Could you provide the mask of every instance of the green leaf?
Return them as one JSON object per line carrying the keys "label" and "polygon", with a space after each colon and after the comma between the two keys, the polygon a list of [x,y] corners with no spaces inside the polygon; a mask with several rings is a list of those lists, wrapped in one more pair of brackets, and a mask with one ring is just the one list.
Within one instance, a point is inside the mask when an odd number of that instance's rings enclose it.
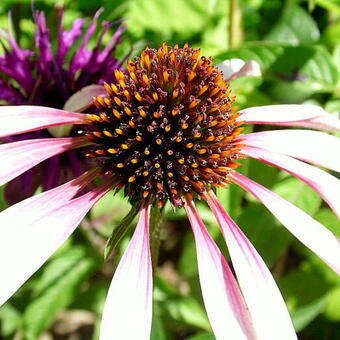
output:
{"label": "green leaf", "polygon": [[340,5],[338,0],[313,0],[321,7],[322,7],[330,12],[337,13],[335,14],[340,15]]}
{"label": "green leaf", "polygon": [[[339,71],[335,63],[331,54],[322,46],[300,46],[296,47],[281,43],[260,43],[249,43],[238,49],[229,51],[218,56],[218,61],[233,58],[240,58],[246,60],[255,60],[260,63],[264,76],[269,79],[276,80],[271,87],[277,86],[277,78],[286,83],[287,85],[284,91],[283,95],[287,97],[286,101],[295,96],[294,91],[297,91],[309,94],[313,92],[331,92],[336,88],[339,78]],[[277,91],[282,93],[282,89]],[[273,91],[271,88],[271,92],[275,91],[275,87]]]}
{"label": "green leaf", "polygon": [[210,19],[209,12],[209,6],[207,2],[198,0],[178,1],[175,6],[171,1],[163,0],[133,0],[124,16],[128,18],[127,23],[130,33],[138,38],[147,37],[150,32],[156,33],[169,40],[175,35],[179,35],[184,39],[195,33],[201,33],[207,26]]}
{"label": "green leaf", "polygon": [[193,336],[191,336],[185,339],[186,340],[216,340],[215,336],[211,333],[205,332],[203,333],[199,333]]}
{"label": "green leaf", "polygon": [[[246,192],[241,188],[237,185],[231,183],[225,188],[218,188],[217,195],[223,206],[225,207],[232,218],[237,218],[242,210],[242,200]],[[238,172],[247,176],[248,174],[250,158],[246,158],[248,159],[241,160],[242,165],[238,168]],[[251,129],[246,129],[246,133],[252,132],[252,126]],[[212,214],[210,221],[216,221]]]}
{"label": "green leaf", "polygon": [[334,233],[334,235],[340,238],[340,221],[338,217],[334,214],[334,212],[329,209],[325,208],[323,208],[314,216],[317,221],[318,221]]}
{"label": "green leaf", "polygon": [[170,314],[172,318],[179,322],[206,330],[210,330],[210,325],[205,312],[202,307],[198,302],[198,301],[188,296],[182,296],[176,299],[171,299],[167,300],[163,306]]}
{"label": "green leaf", "polygon": [[70,307],[72,309],[82,309],[90,311],[98,315],[101,315],[103,310],[104,305],[107,295],[109,287],[109,281],[105,280],[106,281],[98,281],[94,282],[84,291],[80,295],[75,297],[75,300]]}
{"label": "green leaf", "polygon": [[74,300],[84,281],[92,274],[98,263],[96,259],[89,257],[84,247],[77,246],[70,249],[48,263],[40,279],[35,286],[32,296],[32,301],[27,307],[24,313],[24,334],[27,339],[37,339],[39,335],[51,325],[56,315]]}
{"label": "green leaf", "polygon": [[242,213],[238,219],[237,222],[240,226],[251,242],[261,255],[268,266],[272,266],[289,245],[293,238],[279,223],[269,211],[262,205],[258,203],[251,203]]}
{"label": "green leaf", "polygon": [[[323,46],[317,46],[309,51],[313,51],[310,58],[304,61],[304,65],[301,65],[300,74],[308,78],[303,82],[305,86],[311,86],[315,90],[326,90],[321,87],[331,87],[336,85],[338,81],[339,77],[339,71],[335,64],[331,55]],[[290,57],[292,58],[297,58],[298,53],[297,49],[295,54]]]}
{"label": "green leaf", "polygon": [[328,282],[321,276],[317,275],[318,273],[313,266],[306,262],[304,262],[301,268],[291,271],[284,277],[279,280],[281,290],[290,309],[294,311],[298,310],[298,309],[312,304],[326,296],[327,292],[332,286],[332,284]]}
{"label": "green leaf", "polygon": [[335,21],[332,25],[328,25],[325,30],[321,38],[321,41],[327,46],[331,48],[336,45],[339,44],[340,24],[340,22],[339,21]]}
{"label": "green leaf", "polygon": [[313,215],[317,212],[319,208],[321,203],[321,199],[319,195],[311,188],[307,185],[298,179],[293,177],[287,177],[279,183],[273,187],[273,191],[280,195],[283,198],[289,201],[309,214]]}
{"label": "green leaf", "polygon": [[178,270],[180,274],[186,277],[198,276],[198,273],[197,261],[196,248],[195,243],[192,235],[188,233],[186,233],[184,237],[182,249],[178,263]]}
{"label": "green leaf", "polygon": [[294,45],[307,44],[311,44],[319,39],[320,33],[317,25],[314,20],[305,10],[298,6],[292,4],[288,4],[285,8],[281,17],[277,23],[265,39],[271,41],[288,43]]}
{"label": "green leaf", "polygon": [[0,309],[0,326],[1,332],[0,334],[6,337],[11,335],[17,331],[20,327],[22,322],[22,316],[18,310],[13,306],[9,303],[4,304]]}
{"label": "green leaf", "polygon": [[132,206],[130,211],[128,213],[121,221],[113,230],[111,235],[106,244],[106,246],[104,252],[104,256],[105,260],[107,260],[113,250],[124,236],[129,229],[134,219],[137,215],[139,211],[139,205],[138,207]]}
{"label": "green leaf", "polygon": [[298,332],[305,328],[308,324],[314,320],[324,309],[326,304],[326,297],[321,297],[323,298],[318,299],[307,305],[302,306],[304,307],[299,308],[291,313],[291,315],[295,330]]}
{"label": "green leaf", "polygon": [[300,255],[308,260],[308,262],[304,263],[304,269],[311,273],[318,278],[320,285],[329,286],[340,286],[340,278],[338,274],[332,269],[321,259],[313,252],[308,248],[301,244],[297,242],[294,245],[294,250]]}
{"label": "green leaf", "polygon": [[157,301],[162,312],[167,313],[174,322],[181,324],[185,324],[193,327],[197,327],[204,330],[210,331],[210,325],[208,319],[204,310],[201,305],[196,299],[191,296],[184,296],[178,293],[175,288],[168,284],[166,281],[159,277],[157,277],[155,291],[154,295],[155,301]]}
{"label": "green leaf", "polygon": [[0,211],[1,211],[7,208],[7,204],[4,197],[4,192],[5,186],[0,186]]}
{"label": "green leaf", "polygon": [[269,188],[273,186],[278,180],[278,176],[279,172],[277,168],[274,167],[259,161],[252,159],[250,159],[249,164],[248,174],[251,179]]}
{"label": "green leaf", "polygon": [[266,70],[270,68],[275,62],[280,55],[282,55],[286,47],[286,44],[257,42],[258,43],[249,43],[244,45],[238,49],[234,49],[227,52],[221,54],[216,57],[216,63],[222,62],[227,59],[235,58],[239,58],[245,60],[254,60],[258,62],[261,66],[262,70]]}
{"label": "green leaf", "polygon": [[[325,110],[328,112],[333,114],[337,117],[339,117],[340,109],[340,99],[330,99],[325,105]],[[339,54],[339,60],[340,58],[340,53]],[[340,69],[340,64],[339,67]],[[339,51],[340,52],[340,48]]]}
{"label": "green leaf", "polygon": [[331,291],[327,297],[326,303],[325,314],[325,315],[329,320],[334,321],[340,321],[340,307],[339,309],[340,303],[340,285],[338,285],[338,286],[331,290]]}
{"label": "green leaf", "polygon": [[167,340],[166,333],[163,323],[158,313],[154,312],[153,315],[152,321],[151,338],[150,340]]}
{"label": "green leaf", "polygon": [[[333,56],[333,60],[337,68],[340,68],[340,43],[337,43],[335,47],[334,46]],[[340,24],[339,26],[339,33],[340,31]]]}
{"label": "green leaf", "polygon": [[94,206],[91,210],[91,219],[99,219],[108,214],[113,218],[118,220],[127,212],[130,207],[130,205],[124,195],[122,190],[115,194],[113,190],[107,194],[97,203]]}

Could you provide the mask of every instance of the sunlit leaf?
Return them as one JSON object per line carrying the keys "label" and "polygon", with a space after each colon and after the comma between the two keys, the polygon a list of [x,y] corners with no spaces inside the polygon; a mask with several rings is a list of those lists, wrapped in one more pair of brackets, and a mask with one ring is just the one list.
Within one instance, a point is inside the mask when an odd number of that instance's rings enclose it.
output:
{"label": "sunlit leaf", "polygon": [[340,321],[340,307],[339,309],[340,303],[340,285],[338,285],[338,286],[331,290],[328,296],[327,296],[325,312],[325,315],[329,320],[334,321]]}
{"label": "sunlit leaf", "polygon": [[42,274],[41,278],[36,284],[31,301],[24,313],[24,330],[25,336],[29,339],[37,339],[42,332],[49,327],[58,313],[72,302],[79,292],[79,290],[83,283],[93,272],[98,265],[98,261],[87,254],[85,248],[81,247],[74,247],[66,251],[46,265],[45,269]]}
{"label": "sunlit leaf", "polygon": [[313,19],[305,10],[300,7],[296,5],[291,4],[289,1],[288,4],[284,10],[279,20],[272,30],[266,37],[266,40],[288,43],[293,45],[306,44],[310,44],[318,40],[320,33],[317,25]]}
{"label": "sunlit leaf", "polygon": [[216,340],[215,336],[211,333],[203,332],[205,333],[199,333],[195,335],[188,338],[185,339],[187,340]]}
{"label": "sunlit leaf", "polygon": [[318,316],[324,309],[326,305],[326,297],[322,297],[322,298],[316,300],[292,312],[292,319],[294,326],[295,330],[298,332],[302,330],[304,328]]}
{"label": "sunlit leaf", "polygon": [[273,191],[311,215],[313,215],[317,212],[319,208],[321,203],[321,199],[319,195],[312,189],[304,183],[296,178],[292,177],[288,177],[278,183],[273,187]]}
{"label": "sunlit leaf", "polygon": [[16,332],[20,328],[22,321],[22,316],[20,312],[13,306],[9,303],[6,304],[0,308],[0,324],[1,334],[6,337],[8,337]]}
{"label": "sunlit leaf", "polygon": [[251,203],[248,207],[243,210],[237,221],[239,225],[265,261],[268,266],[272,266],[278,258],[280,256],[284,253],[293,238],[279,223],[275,218],[265,207],[258,203]]}

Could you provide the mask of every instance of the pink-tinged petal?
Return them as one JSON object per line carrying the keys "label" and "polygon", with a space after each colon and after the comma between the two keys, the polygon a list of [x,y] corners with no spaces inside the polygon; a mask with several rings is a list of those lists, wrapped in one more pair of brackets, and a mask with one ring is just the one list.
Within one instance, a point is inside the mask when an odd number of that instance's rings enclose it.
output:
{"label": "pink-tinged petal", "polygon": [[0,239],[1,239],[7,236],[5,234],[17,232],[26,227],[25,224],[20,222],[28,220],[31,218],[31,211],[34,211],[35,218],[38,218],[39,212],[42,217],[45,213],[45,210],[48,209],[52,202],[57,202],[59,205],[70,200],[95,178],[98,169],[94,169],[69,182],[50,190],[28,198],[8,208],[0,213],[0,225],[2,226],[11,221],[13,222],[9,231],[4,228],[0,228]]}
{"label": "pink-tinged petal", "polygon": [[208,316],[215,336],[217,340],[224,340],[227,334],[230,339],[256,339],[251,319],[238,285],[224,257],[207,231],[199,215],[193,202],[192,201],[185,206],[194,233],[196,245],[199,275],[203,297]]}
{"label": "pink-tinged petal", "polygon": [[0,137],[3,137],[41,129],[53,126],[65,124],[83,124],[86,118],[86,115],[78,113],[72,112],[40,106],[32,106],[21,105],[17,106],[0,106]]}
{"label": "pink-tinged petal", "polygon": [[336,132],[340,131],[340,120],[334,115],[329,114],[320,107],[315,105],[297,105],[292,104],[288,105],[273,105],[253,107],[242,110],[242,115],[236,120],[247,122],[245,123],[260,124],[265,124],[285,126],[301,127]]}
{"label": "pink-tinged petal", "polygon": [[14,178],[18,176],[34,166],[50,157],[57,155],[68,150],[84,146],[89,143],[82,137],[69,137],[67,138],[49,138],[43,139],[27,140],[4,144],[0,145],[0,185],[4,184]]}
{"label": "pink-tinged petal", "polygon": [[284,155],[257,148],[249,148],[245,147],[241,149],[243,154],[275,166],[288,172],[294,176],[300,179],[313,188],[329,205],[340,218],[340,180],[326,172],[313,166]]}
{"label": "pink-tinged petal", "polygon": [[228,59],[217,65],[217,68],[223,72],[224,79],[228,81],[236,79],[241,77],[248,76],[259,77],[262,75],[261,70],[259,63],[253,60],[246,61],[246,62],[241,59],[235,58],[231,59]]}
{"label": "pink-tinged petal", "polygon": [[253,60],[248,60],[241,69],[233,74],[228,80],[232,80],[237,79],[241,77],[249,76],[254,77],[261,77],[262,75],[260,64],[257,61]]}
{"label": "pink-tinged petal", "polygon": [[306,120],[294,121],[287,123],[281,124],[279,124],[283,126],[300,127],[311,129],[322,130],[333,132],[339,132],[340,130],[340,120],[334,115],[328,114],[330,113],[324,113],[326,114],[322,115]]}
{"label": "pink-tinged petal", "polygon": [[291,320],[284,301],[278,288],[270,272],[262,259],[250,242],[235,223],[229,216],[218,201],[215,195],[210,191],[207,196],[208,202],[219,224],[225,238],[237,277],[251,316],[258,339],[265,340],[273,340],[271,339],[284,340],[297,339]]}
{"label": "pink-tinged petal", "polygon": [[149,340],[150,338],[152,315],[152,271],[149,238],[150,205],[143,208],[134,234],[118,266],[111,283],[105,304],[103,314],[100,335],[101,340],[115,339],[126,340],[134,339],[143,340]]}
{"label": "pink-tinged petal", "polygon": [[330,231],[303,211],[261,185],[238,173],[232,172],[229,177],[236,183],[250,193],[266,206],[281,223],[296,237],[305,245],[314,252],[336,272],[340,275],[340,246],[335,237]]}
{"label": "pink-tinged petal", "polygon": [[224,79],[226,80],[230,79],[233,75],[234,74],[241,70],[244,65],[245,65],[245,61],[241,59],[237,58],[231,58],[233,59],[229,59],[225,60],[217,65],[217,68],[221,71],[223,72]]}
{"label": "pink-tinged petal", "polygon": [[34,273],[40,268],[43,264],[65,241],[75,229],[89,210],[111,187],[111,183],[107,183],[78,198],[67,202],[61,197],[46,204],[39,209],[34,209],[24,210],[14,218],[11,213],[10,219],[1,219],[0,260],[1,279],[0,282],[0,306]]}
{"label": "pink-tinged petal", "polygon": [[306,130],[273,130],[242,135],[243,144],[265,149],[267,150],[284,154],[321,166],[340,172],[340,157],[336,156],[340,148],[340,139],[334,136],[321,132]]}
{"label": "pink-tinged petal", "polygon": [[79,91],[73,94],[66,102],[63,109],[67,111],[83,112],[84,111],[92,104],[92,101],[93,97],[102,96],[108,95],[103,86],[99,85],[90,85],[83,88]]}

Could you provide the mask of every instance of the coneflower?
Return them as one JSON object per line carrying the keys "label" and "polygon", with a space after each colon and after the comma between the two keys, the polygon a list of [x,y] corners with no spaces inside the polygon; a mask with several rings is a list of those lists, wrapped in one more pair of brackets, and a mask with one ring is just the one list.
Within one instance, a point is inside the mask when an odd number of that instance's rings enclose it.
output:
{"label": "coneflower", "polygon": [[[179,48],[163,45],[159,50],[146,49],[139,58],[128,62],[128,75],[116,70],[116,84],[103,84],[108,95],[104,98],[93,98],[100,113],[86,115],[41,107],[23,106],[0,108],[0,136],[6,136],[64,124],[81,124],[88,127],[82,136],[17,142],[0,146],[0,185],[6,182],[47,158],[75,148],[84,148],[84,155],[97,160],[97,165],[79,177],[61,186],[25,200],[0,213],[0,267],[2,271],[0,302],[4,302],[29,278],[75,229],[94,203],[112,188],[123,189],[133,206],[140,210],[139,222],[113,278],[104,309],[100,339],[150,339],[152,308],[152,273],[149,233],[150,209],[160,209],[168,200],[174,207],[186,209],[195,236],[200,280],[205,305],[211,325],[217,339],[296,339],[296,335],[283,299],[268,269],[255,249],[218,201],[212,189],[234,182],[255,196],[276,216],[287,229],[336,271],[340,273],[340,245],[332,233],[300,209],[236,171],[240,159],[247,157],[255,158],[285,170],[304,181],[320,194],[336,213],[340,214],[339,194],[340,190],[339,179],[298,159],[339,171],[340,161],[333,153],[340,147],[339,139],[326,133],[308,130],[279,130],[242,134],[242,125],[252,123],[296,126],[339,131],[340,122],[317,106],[290,105],[249,108],[237,113],[232,108],[235,98],[231,96],[229,86],[210,58],[199,57],[199,51],[188,47]],[[197,198],[206,200],[211,207],[227,243],[236,278],[202,222],[194,203]],[[104,184],[84,194],[82,189],[99,174],[104,175]]]}
{"label": "coneflower", "polygon": [[[72,97],[82,89],[82,95],[87,94],[97,95],[102,92],[102,87],[95,84],[102,85],[104,81],[114,82],[113,70],[122,68],[121,63],[112,55],[120,42],[124,27],[119,27],[106,46],[102,48],[102,40],[114,23],[104,22],[95,46],[91,48],[88,47],[90,39],[98,32],[97,23],[101,10],[96,13],[88,28],[84,30],[84,19],[75,19],[71,29],[67,32],[63,27],[63,10],[57,6],[58,16],[57,46],[53,50],[49,30],[46,24],[45,13],[38,11],[34,11],[34,19],[36,27],[35,36],[35,49],[29,50],[21,48],[10,32],[6,34],[2,32],[4,55],[0,57],[0,101],[9,105],[41,105],[60,109],[81,109],[81,105],[75,108],[73,104],[76,98]],[[48,190],[80,174],[84,169],[84,163],[77,152],[69,151],[62,156],[53,157],[23,174],[8,185],[5,192],[7,200],[12,203],[31,196],[39,185]],[[47,129],[23,134],[19,136],[3,138],[0,142],[9,142],[29,139],[58,137],[75,135],[76,131],[70,126],[66,129]],[[74,47],[79,43],[78,49]]]}

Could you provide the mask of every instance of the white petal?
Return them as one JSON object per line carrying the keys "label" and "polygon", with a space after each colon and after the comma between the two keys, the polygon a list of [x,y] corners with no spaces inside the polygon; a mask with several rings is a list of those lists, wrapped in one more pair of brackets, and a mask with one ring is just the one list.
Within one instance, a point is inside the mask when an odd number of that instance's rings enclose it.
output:
{"label": "white petal", "polygon": [[303,127],[306,128],[324,130],[335,132],[340,131],[340,120],[334,115],[330,114],[322,109],[321,107],[314,105],[301,105],[289,104],[287,105],[271,105],[247,108],[241,111],[241,116],[237,118],[237,121],[241,121],[254,124],[265,124],[285,126]]}
{"label": "white petal", "polygon": [[61,245],[71,234],[95,202],[103,196],[110,188],[107,184],[81,196],[71,201],[66,202],[62,199],[51,203],[40,210],[23,211],[22,215],[17,216],[15,220],[11,219],[1,221],[0,258],[0,270],[1,274],[0,287],[0,306],[34,273],[40,268],[43,264]]}
{"label": "white petal", "polygon": [[86,118],[86,115],[47,107],[39,106],[18,105],[20,106],[0,106],[0,137],[32,131],[38,130],[49,127],[65,124],[83,124]]}
{"label": "white petal", "polygon": [[340,139],[322,132],[306,130],[273,130],[242,135],[242,143],[248,146],[252,146],[262,148],[268,150],[285,154],[305,161],[331,169],[340,172],[340,158],[338,155],[340,148]]}
{"label": "white petal", "polygon": [[93,84],[94,85],[89,85],[84,87],[79,91],[73,94],[67,101],[64,106],[64,110],[69,111],[82,112],[85,110],[91,105],[93,97],[99,96],[103,96],[108,95],[104,88],[105,87],[101,85],[97,85]]}
{"label": "white petal", "polygon": [[253,60],[246,61],[246,62],[241,59],[234,58],[232,59],[228,59],[217,65],[217,68],[223,72],[224,79],[228,81],[236,79],[242,77],[247,76],[251,76],[258,77],[262,75],[261,70],[259,63]]}
{"label": "white petal", "polygon": [[109,340],[113,339],[126,340],[136,339],[141,340],[150,340],[152,313],[152,270],[150,253],[149,232],[150,206],[142,208],[139,221],[133,236],[120,262],[110,286],[104,309],[102,320],[100,335],[100,340]]}
{"label": "white petal", "polygon": [[96,176],[96,169],[94,169],[69,182],[57,187],[26,199],[9,207],[0,213],[0,226],[4,226],[10,222],[11,226],[10,228],[0,227],[0,240],[5,238],[11,233],[16,233],[26,228],[27,223],[31,220],[33,215],[36,220],[44,216],[51,206],[61,205],[69,201]]}
{"label": "white petal", "polygon": [[250,312],[258,338],[262,340],[286,340],[297,339],[290,317],[280,292],[271,274],[262,259],[246,237],[225,211],[213,193],[209,191],[208,198],[208,202],[217,220],[224,235],[238,280]]}
{"label": "white petal", "polygon": [[193,202],[186,203],[186,210],[194,233],[196,244],[199,275],[204,302],[211,325],[217,340],[221,340],[225,339],[227,334],[230,339],[256,339],[253,328],[252,322],[242,295],[238,285],[224,257],[207,231],[197,211]]}
{"label": "white petal", "polygon": [[10,143],[0,145],[0,185],[4,184],[28,170],[43,161],[51,157],[72,149],[84,146],[89,142],[82,137],[69,137],[67,138],[46,138],[42,139],[26,140]]}
{"label": "white petal", "polygon": [[314,189],[330,206],[340,218],[340,180],[324,171],[313,166],[284,155],[257,148],[249,148],[245,147],[241,149],[243,154],[262,161],[280,168],[289,172],[294,176],[299,178]]}
{"label": "white petal", "polygon": [[340,275],[340,246],[335,237],[330,231],[303,211],[261,185],[238,173],[232,172],[229,177],[236,183],[254,196],[265,205],[286,228],[305,245],[313,251],[335,271]]}

